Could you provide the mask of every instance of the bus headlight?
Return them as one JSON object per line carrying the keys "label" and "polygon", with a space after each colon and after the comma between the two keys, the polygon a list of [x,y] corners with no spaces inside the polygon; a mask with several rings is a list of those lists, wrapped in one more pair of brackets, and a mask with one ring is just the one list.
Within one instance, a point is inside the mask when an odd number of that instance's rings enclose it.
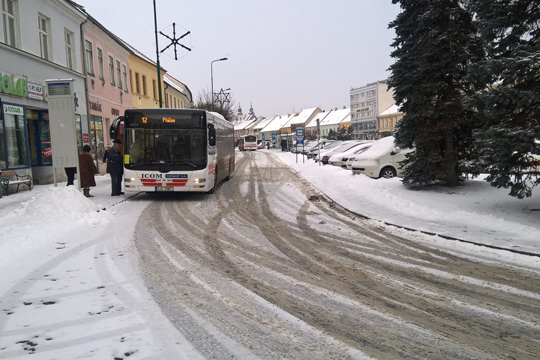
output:
{"label": "bus headlight", "polygon": [[204,183],[206,182],[206,179],[204,178],[198,179],[200,178],[195,178],[194,181],[195,184]]}
{"label": "bus headlight", "polygon": [[130,183],[134,183],[135,182],[135,178],[130,178],[129,181]]}

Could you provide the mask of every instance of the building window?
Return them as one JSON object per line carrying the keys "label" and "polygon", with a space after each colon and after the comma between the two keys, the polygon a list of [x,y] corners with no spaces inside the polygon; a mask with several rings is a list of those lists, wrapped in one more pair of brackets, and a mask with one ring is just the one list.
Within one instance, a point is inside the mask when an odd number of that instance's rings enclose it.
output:
{"label": "building window", "polygon": [[153,97],[156,101],[157,99],[156,84],[156,80],[154,79],[152,80],[153,84],[152,83],[153,87]]}
{"label": "building window", "polygon": [[74,42],[74,33],[68,29],[64,29],[65,39],[66,62],[66,66],[71,70],[75,70],[75,63]]}
{"label": "building window", "polygon": [[128,89],[127,72],[127,69],[126,65],[122,65],[123,67],[123,75],[124,89],[127,93]]}
{"label": "building window", "polygon": [[115,82],[114,65],[114,60],[112,56],[109,56],[109,66],[110,84],[114,86],[115,86]]}
{"label": "building window", "polygon": [[94,75],[93,58],[93,54],[92,43],[87,40],[85,40],[85,50],[86,68],[86,72],[89,74]]}
{"label": "building window", "polygon": [[122,89],[122,83],[121,72],[121,68],[120,61],[117,60],[116,63],[116,67],[118,82],[118,88]]}
{"label": "building window", "polygon": [[103,53],[102,49],[98,48],[97,47],[98,66],[98,75],[100,80],[104,81],[103,54]]}
{"label": "building window", "polygon": [[142,75],[142,85],[143,95],[147,96],[147,89],[146,76],[144,75]]}
{"label": "building window", "polygon": [[[4,113],[4,119],[3,119],[5,127],[2,126],[1,119],[0,122],[0,132],[1,138],[6,140],[5,146],[1,146],[0,153],[0,168],[12,168],[29,167],[29,158],[27,150],[26,129],[25,130],[26,123],[25,116],[7,113]],[[24,108],[15,105],[11,108],[18,108],[18,114],[25,114]]]}
{"label": "building window", "polygon": [[50,19],[42,14],[38,14],[39,33],[40,45],[40,54],[42,58],[48,60],[52,60],[52,56],[50,38]]}
{"label": "building window", "polygon": [[136,92],[137,94],[141,94],[140,90],[140,86],[139,73],[135,72],[135,78]]}
{"label": "building window", "polygon": [[2,0],[2,13],[3,17],[4,37],[4,42],[8,45],[14,47],[18,47],[19,37],[19,30],[18,11],[17,0]]}

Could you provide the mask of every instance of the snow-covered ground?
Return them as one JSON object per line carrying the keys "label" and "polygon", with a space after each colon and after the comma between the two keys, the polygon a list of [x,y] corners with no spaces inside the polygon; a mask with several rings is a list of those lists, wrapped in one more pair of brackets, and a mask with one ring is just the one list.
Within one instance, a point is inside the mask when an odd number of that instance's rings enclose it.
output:
{"label": "snow-covered ground", "polygon": [[[110,197],[110,177],[100,175],[97,179],[98,186],[90,191],[95,197],[87,199],[73,187],[46,185],[0,198],[0,359],[18,359],[30,356],[34,359],[117,358],[196,359],[200,357],[186,339],[172,327],[162,314],[141,280],[135,250],[131,241],[137,218],[148,203],[132,195]],[[322,166],[291,153],[271,151],[326,196],[347,209],[379,221],[483,244],[540,254],[538,231],[540,227],[540,190],[536,189],[533,198],[518,200],[507,195],[507,190],[493,188],[483,180],[469,180],[460,188],[434,187],[422,190],[405,188],[397,178],[376,180],[331,166]],[[435,237],[439,241],[448,241],[465,250],[472,245]]]}
{"label": "snow-covered ground", "polygon": [[274,153],[316,188],[343,207],[376,220],[467,241],[521,251],[540,254],[540,189],[535,188],[532,197],[521,200],[508,195],[510,189],[497,189],[489,185],[485,180],[485,175],[473,180],[468,180],[460,187],[451,188],[440,186],[433,186],[425,188],[407,188],[401,182],[400,178],[386,179],[373,179],[363,175],[352,175],[352,171],[347,171],[336,166],[322,165],[299,155],[279,151]]}

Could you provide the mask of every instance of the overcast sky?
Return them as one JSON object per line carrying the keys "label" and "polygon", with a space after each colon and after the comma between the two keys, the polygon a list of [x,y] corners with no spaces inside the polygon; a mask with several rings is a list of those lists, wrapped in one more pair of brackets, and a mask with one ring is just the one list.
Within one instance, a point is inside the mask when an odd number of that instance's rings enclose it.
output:
{"label": "overcast sky", "polygon": [[[180,42],[193,50],[189,52],[180,48],[178,52],[179,61],[174,61],[174,51],[170,48],[160,56],[161,65],[173,76],[186,84],[196,99],[201,90],[211,91],[211,61],[225,57],[229,60],[213,63],[214,92],[230,87],[236,110],[240,104],[245,115],[252,101],[256,116],[281,115],[317,106],[326,111],[335,108],[350,107],[349,92],[351,88],[387,78],[389,74],[387,70],[393,60],[390,55],[394,31],[387,26],[399,12],[399,7],[386,0],[156,0],[158,29],[172,37],[172,22],[177,24],[177,36],[192,32]],[[76,0],[95,18],[114,33],[155,61],[156,55],[153,10],[153,0]],[[171,42],[160,34],[158,38],[160,51]]]}

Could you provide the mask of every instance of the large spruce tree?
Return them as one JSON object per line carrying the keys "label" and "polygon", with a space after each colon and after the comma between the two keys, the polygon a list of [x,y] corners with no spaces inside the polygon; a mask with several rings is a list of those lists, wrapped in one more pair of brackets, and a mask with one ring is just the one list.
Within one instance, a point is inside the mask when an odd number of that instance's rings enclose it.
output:
{"label": "large spruce tree", "polygon": [[404,162],[404,184],[438,182],[448,186],[458,185],[465,171],[465,164],[476,156],[472,144],[472,130],[479,125],[475,121],[474,113],[465,107],[464,100],[476,89],[466,76],[471,62],[483,56],[482,48],[469,12],[465,10],[459,0],[393,0],[394,4],[399,3],[402,11],[390,25],[396,31],[396,37],[392,45],[395,49],[392,54],[396,61],[391,67],[390,85],[394,90],[394,97],[404,114],[397,126],[396,141],[398,146],[415,149]]}
{"label": "large spruce tree", "polygon": [[520,198],[532,196],[532,188],[540,184],[539,167],[535,170],[530,167],[532,154],[540,154],[540,59],[540,5],[538,0],[470,0],[469,7],[474,13],[483,40],[486,45],[487,58],[472,69],[471,74],[475,79],[485,81],[486,87],[477,94],[476,106],[487,121],[487,126],[476,134],[483,149],[482,163],[488,165],[490,173],[487,179],[494,187],[510,188],[510,195]]}

